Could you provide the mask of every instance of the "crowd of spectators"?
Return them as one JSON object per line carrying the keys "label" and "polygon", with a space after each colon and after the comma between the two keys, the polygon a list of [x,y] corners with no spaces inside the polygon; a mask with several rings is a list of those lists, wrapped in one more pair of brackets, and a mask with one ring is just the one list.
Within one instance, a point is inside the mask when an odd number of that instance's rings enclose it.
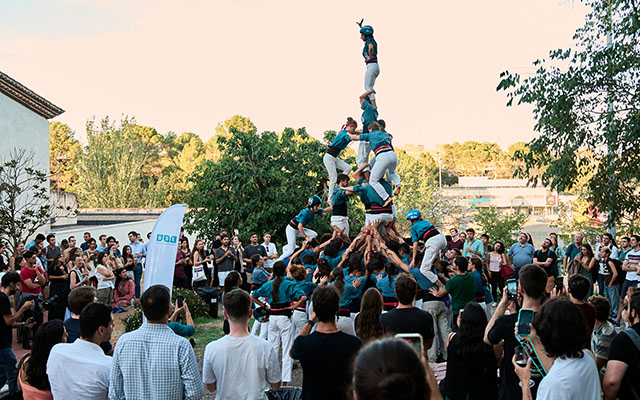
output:
{"label": "crowd of spectators", "polygon": [[[194,324],[187,305],[172,304],[168,288],[156,284],[140,294],[147,248],[139,234],[131,231],[123,248],[114,237],[85,235],[78,248],[74,237],[65,238],[58,247],[55,234],[39,235],[30,243],[17,246],[12,255],[0,244],[2,276],[0,334],[0,387],[7,382],[10,394],[20,390],[24,398],[136,398],[199,399],[207,387],[218,399],[263,398],[267,390],[278,391],[291,384],[294,365],[302,367],[302,398],[363,399],[409,398],[488,399],[500,398],[635,399],[640,391],[640,275],[640,236],[622,237],[619,249],[612,235],[606,234],[592,247],[579,232],[565,249],[553,233],[535,249],[531,236],[524,232],[509,247],[469,228],[462,232],[451,228],[444,247],[430,262],[423,259],[431,250],[421,245],[426,236],[401,237],[392,221],[375,221],[350,238],[338,230],[306,240],[289,257],[280,257],[270,234],[249,233],[247,246],[224,230],[211,241],[195,240],[192,248],[187,237],[181,234],[175,261],[174,287],[194,290],[204,286],[222,287],[226,336],[207,344],[200,371],[188,337],[194,334]],[[138,300],[147,320],[141,328],[122,336],[112,345],[113,313],[124,311]],[[12,328],[18,328],[18,339],[30,353],[18,362],[12,350]],[[520,333],[519,310],[534,312],[527,335]],[[518,362],[528,342],[531,346],[524,365]],[[186,326],[174,321],[181,310],[187,317]],[[431,367],[447,362],[437,377]],[[508,295],[510,283],[516,290]]]}

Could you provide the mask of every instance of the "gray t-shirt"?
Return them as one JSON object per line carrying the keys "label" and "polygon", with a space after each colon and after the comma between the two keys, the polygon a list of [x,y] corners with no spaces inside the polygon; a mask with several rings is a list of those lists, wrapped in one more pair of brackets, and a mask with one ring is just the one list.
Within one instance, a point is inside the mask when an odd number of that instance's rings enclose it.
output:
{"label": "gray t-shirt", "polygon": [[[222,262],[218,263],[218,272],[225,272],[234,270],[234,260],[231,256],[226,256]],[[230,246],[226,251],[223,247],[220,247],[215,250],[215,258],[218,259],[224,255],[229,249],[234,256],[237,254],[234,248]]]}

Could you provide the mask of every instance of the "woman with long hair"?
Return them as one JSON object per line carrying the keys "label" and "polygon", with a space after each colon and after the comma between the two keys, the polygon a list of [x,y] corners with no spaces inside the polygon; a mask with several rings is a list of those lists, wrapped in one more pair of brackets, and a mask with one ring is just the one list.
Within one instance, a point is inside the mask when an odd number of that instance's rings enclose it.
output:
{"label": "woman with long hair", "polygon": [[583,243],[581,247],[581,252],[574,260],[574,262],[578,263],[580,267],[580,274],[584,276],[589,280],[590,284],[590,289],[587,297],[593,295],[593,287],[594,279],[594,273],[598,272],[596,266],[598,262],[593,252],[591,245],[587,243]]}
{"label": "woman with long hair", "polygon": [[183,262],[183,266],[185,277],[185,284],[187,288],[191,289],[192,287],[191,283],[192,277],[192,271],[193,263],[192,258],[190,254],[189,243],[188,238],[183,237],[180,241],[178,252],[182,254]]}
{"label": "woman with long hair", "polygon": [[96,273],[95,275],[98,281],[97,292],[97,301],[110,306],[113,299],[114,282],[116,278],[110,266],[111,263],[110,256],[107,252],[98,253],[98,257],[96,263]]}
{"label": "woman with long hair", "polygon": [[125,245],[122,250],[123,266],[125,269],[128,276],[132,279],[134,279],[134,273],[133,271],[136,266],[136,261],[133,255],[131,246]]}
{"label": "woman with long hair", "polygon": [[50,383],[46,371],[46,367],[49,355],[53,346],[59,343],[66,343],[67,333],[61,320],[55,319],[42,324],[36,331],[33,338],[31,353],[24,356],[20,364],[18,378],[24,400],[45,400],[53,399]]}
{"label": "woman with long hair", "polygon": [[78,255],[82,256],[82,249],[78,247],[72,247],[67,254],[67,257],[65,261],[67,265],[67,269],[70,271],[72,270],[74,265],[73,266],[76,256]]}
{"label": "woman with long hair", "polygon": [[[239,272],[235,271],[231,271],[225,279],[223,286],[223,291],[220,303],[222,304],[224,299],[225,294],[235,290],[239,289],[243,282],[243,280]],[[230,331],[230,326],[228,320],[225,318],[223,322],[223,332],[228,335]]]}
{"label": "woman with long hair", "polygon": [[378,339],[383,336],[384,332],[380,320],[380,316],[383,310],[383,298],[379,291],[375,288],[368,288],[365,292],[362,298],[360,311],[355,318],[355,328],[356,336],[358,336],[365,345],[370,342]]}
{"label": "woman with long hair", "polygon": [[67,298],[70,291],[69,286],[69,272],[63,260],[62,254],[59,254],[54,257],[53,262],[48,265],[48,274],[50,281],[50,298],[56,298],[53,302],[53,307],[49,309],[48,320],[59,319],[64,320],[67,303]]}
{"label": "woman with long hair", "polygon": [[133,279],[129,277],[129,276],[124,268],[119,268],[115,273],[116,277],[115,286],[113,297],[112,307],[123,307],[130,306],[132,301],[135,297],[135,284]]}
{"label": "woman with long hair", "polygon": [[[317,285],[311,282],[306,280],[306,269],[301,264],[290,264],[288,270],[288,276],[292,278],[295,281],[296,287],[300,289],[309,300],[311,296]],[[292,320],[294,328],[294,338],[298,334],[303,327],[310,316],[307,305],[310,302],[306,301],[293,311]]]}
{"label": "woman with long hair", "polygon": [[492,290],[492,294],[494,301],[498,301],[497,291],[503,289],[505,284],[504,279],[501,274],[501,267],[508,265],[508,262],[506,257],[504,244],[500,241],[496,241],[494,244],[493,249],[489,254],[489,278]]}
{"label": "woman with long hair", "polygon": [[192,264],[194,268],[202,268],[202,270],[205,274],[205,279],[195,282],[191,282],[194,290],[198,287],[202,287],[207,286],[207,281],[208,281],[206,277],[207,273],[207,263],[213,260],[212,256],[206,257],[205,250],[204,241],[200,239],[195,241],[191,256]]}
{"label": "woman with long hair", "polygon": [[447,398],[452,400],[481,399],[496,399],[498,394],[497,363],[493,347],[484,342],[484,333],[487,323],[485,311],[476,303],[468,303],[458,317],[458,329],[449,342],[447,349],[448,358],[445,378],[440,384],[442,391]]}
{"label": "woman with long hair", "polygon": [[[307,300],[307,296],[298,288],[293,280],[286,278],[286,264],[282,261],[276,261],[273,267],[273,275],[274,279],[265,283],[258,289],[253,291],[251,294],[252,301],[262,307],[266,307],[270,311],[269,322],[268,340],[272,343],[277,352],[280,350],[280,343],[282,340],[282,380],[285,384],[291,381],[291,373],[293,363],[289,353],[293,338],[293,325],[291,320],[292,312]],[[268,301],[264,302],[259,298],[266,297]]]}

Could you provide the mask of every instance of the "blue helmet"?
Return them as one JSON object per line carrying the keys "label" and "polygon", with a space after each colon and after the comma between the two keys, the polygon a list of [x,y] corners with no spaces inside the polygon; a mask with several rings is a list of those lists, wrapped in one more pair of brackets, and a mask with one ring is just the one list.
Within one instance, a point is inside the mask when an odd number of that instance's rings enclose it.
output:
{"label": "blue helmet", "polygon": [[372,36],[374,32],[373,28],[369,25],[364,25],[366,26],[362,26],[360,30],[360,33],[365,35],[366,36]]}
{"label": "blue helmet", "polygon": [[308,198],[308,207],[312,207],[316,205],[320,205],[322,202],[321,198],[319,196],[315,195]]}
{"label": "blue helmet", "polygon": [[411,209],[413,210],[409,210],[406,215],[406,219],[412,221],[417,220],[421,218],[421,214],[419,210],[415,209]]}

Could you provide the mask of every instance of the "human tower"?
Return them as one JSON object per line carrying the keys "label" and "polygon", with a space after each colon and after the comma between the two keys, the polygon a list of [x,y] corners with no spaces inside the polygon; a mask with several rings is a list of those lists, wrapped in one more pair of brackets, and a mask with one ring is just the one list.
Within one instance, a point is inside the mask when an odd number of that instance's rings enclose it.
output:
{"label": "human tower", "polygon": [[[349,117],[324,154],[323,161],[329,177],[328,198],[329,207],[321,209],[322,199],[316,195],[309,197],[306,207],[290,220],[285,230],[287,243],[279,260],[284,260],[291,256],[296,248],[296,238],[302,238],[309,243],[319,234],[307,227],[313,220],[315,215],[331,212],[331,226],[342,235],[349,235],[348,206],[348,197],[357,193],[365,208],[365,225],[373,225],[377,222],[383,223],[394,220],[397,216],[393,200],[394,195],[398,195],[401,185],[400,179],[397,173],[398,159],[392,144],[392,135],[386,131],[386,123],[379,116],[374,86],[380,71],[378,60],[378,47],[373,35],[375,30],[369,25],[362,25],[363,19],[358,23],[361,40],[365,43],[362,53],[366,67],[364,78],[364,92],[359,97],[361,111],[362,134],[356,132],[358,124],[353,118]],[[405,217],[412,222],[412,240],[416,246],[419,239],[425,242],[425,251],[421,269],[430,269],[438,254],[446,245],[444,238],[430,222],[422,219],[420,211],[412,208]],[[354,173],[355,185],[349,187],[351,166],[338,157],[351,141],[359,141],[356,159],[357,169]],[[371,151],[375,154],[369,159]]]}

